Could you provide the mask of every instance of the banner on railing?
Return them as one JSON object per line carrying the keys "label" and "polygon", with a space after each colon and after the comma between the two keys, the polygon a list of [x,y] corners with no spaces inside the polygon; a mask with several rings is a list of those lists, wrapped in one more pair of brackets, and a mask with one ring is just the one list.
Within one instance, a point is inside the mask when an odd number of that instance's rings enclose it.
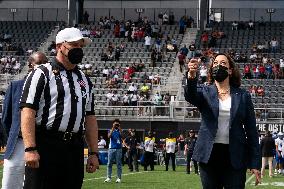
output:
{"label": "banner on railing", "polygon": [[269,130],[271,132],[284,132],[284,124],[280,123],[260,123],[256,124],[256,125],[258,129],[258,130],[263,132],[267,130]]}

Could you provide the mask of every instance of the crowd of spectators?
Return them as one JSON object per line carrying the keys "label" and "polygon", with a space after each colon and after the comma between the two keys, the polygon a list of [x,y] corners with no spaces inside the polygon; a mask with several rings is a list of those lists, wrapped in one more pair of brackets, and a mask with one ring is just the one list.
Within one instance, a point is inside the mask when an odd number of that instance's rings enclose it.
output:
{"label": "crowd of spectators", "polygon": [[7,73],[10,74],[17,74],[21,72],[21,69],[22,67],[20,62],[19,59],[12,56],[0,56],[0,73],[3,74]]}

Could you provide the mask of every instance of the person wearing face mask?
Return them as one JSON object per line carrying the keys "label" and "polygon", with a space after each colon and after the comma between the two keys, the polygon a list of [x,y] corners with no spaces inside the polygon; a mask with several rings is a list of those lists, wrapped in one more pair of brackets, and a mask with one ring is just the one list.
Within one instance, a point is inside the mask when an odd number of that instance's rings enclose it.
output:
{"label": "person wearing face mask", "polygon": [[81,63],[84,55],[82,48],[91,43],[90,39],[82,36],[81,32],[76,28],[65,28],[56,34],[56,56],[50,63],[42,65],[36,68],[26,79],[20,102],[21,116],[21,128],[24,146],[25,155],[25,175],[24,188],[33,189],[53,188],[54,189],[64,188],[81,189],[84,175],[84,138],[86,141],[89,151],[86,168],[86,172],[91,173],[95,172],[99,168],[98,159],[98,130],[96,118],[94,115],[94,105],[92,84],[89,78],[78,68],[77,64]]}
{"label": "person wearing face mask", "polygon": [[255,186],[261,182],[260,174],[261,158],[254,109],[249,92],[240,88],[241,80],[239,71],[229,55],[225,54],[218,54],[213,57],[208,70],[208,82],[212,85],[197,85],[197,78],[196,74],[200,61],[195,59],[191,59],[188,64],[187,83],[185,87],[185,99],[199,109],[202,118],[198,136],[193,153],[193,160],[199,162],[201,182],[204,189],[229,188],[241,189],[245,188],[246,174],[248,168],[255,176]]}
{"label": "person wearing face mask", "polygon": [[[24,150],[23,140],[21,131],[20,126],[20,117],[19,104],[25,79],[16,81],[12,81],[8,88],[6,93],[5,98],[3,105],[2,118],[2,125],[8,137],[7,142],[6,149],[4,157],[4,165],[2,183],[2,189],[20,189],[23,187],[24,175],[25,171]],[[36,66],[47,63],[47,58],[44,53],[40,52],[36,52],[31,54],[27,61],[28,63],[29,72],[31,72]]]}

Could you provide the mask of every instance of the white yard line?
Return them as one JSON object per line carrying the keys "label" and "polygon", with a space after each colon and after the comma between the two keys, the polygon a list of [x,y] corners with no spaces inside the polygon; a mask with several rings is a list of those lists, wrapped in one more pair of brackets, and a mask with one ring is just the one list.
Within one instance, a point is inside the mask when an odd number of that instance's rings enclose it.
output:
{"label": "white yard line", "polygon": [[[141,174],[146,172],[148,171],[144,171],[140,172],[136,172],[132,173],[122,174],[122,176],[126,176],[130,175]],[[87,179],[82,180],[85,182],[86,181],[97,180],[102,179],[106,179],[105,175],[104,177],[93,178]]]}
{"label": "white yard line", "polygon": [[254,174],[252,175],[246,180],[245,185],[249,184],[249,182],[256,176]]}

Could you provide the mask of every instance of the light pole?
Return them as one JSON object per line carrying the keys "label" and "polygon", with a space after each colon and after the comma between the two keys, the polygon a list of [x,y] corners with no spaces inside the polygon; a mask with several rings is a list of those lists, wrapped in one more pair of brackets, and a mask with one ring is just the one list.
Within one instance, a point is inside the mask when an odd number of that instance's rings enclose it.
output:
{"label": "light pole", "polygon": [[267,10],[267,14],[268,12],[270,16],[270,21],[271,23],[271,18],[273,13],[275,13],[275,9],[271,8],[268,8]]}

